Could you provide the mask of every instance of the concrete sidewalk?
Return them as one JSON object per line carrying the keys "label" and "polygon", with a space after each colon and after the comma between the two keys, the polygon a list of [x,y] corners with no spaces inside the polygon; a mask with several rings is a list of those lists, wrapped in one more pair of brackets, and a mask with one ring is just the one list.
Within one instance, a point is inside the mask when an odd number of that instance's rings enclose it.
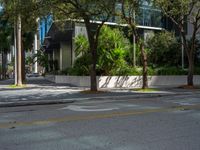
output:
{"label": "concrete sidewalk", "polygon": [[184,90],[166,87],[161,87],[158,91],[152,92],[138,92],[131,89],[100,89],[105,92],[102,92],[93,94],[85,92],[80,92],[89,89],[85,88],[73,87],[66,84],[56,84],[46,80],[41,77],[38,78],[29,78],[26,87],[22,88],[12,88],[10,85],[14,84],[13,80],[0,81],[0,107],[11,107],[20,106],[39,105],[58,104],[67,103],[71,103],[79,101],[96,100],[103,100],[110,99],[114,100],[121,99],[128,99],[149,98],[167,96],[178,95],[198,93],[200,91]]}

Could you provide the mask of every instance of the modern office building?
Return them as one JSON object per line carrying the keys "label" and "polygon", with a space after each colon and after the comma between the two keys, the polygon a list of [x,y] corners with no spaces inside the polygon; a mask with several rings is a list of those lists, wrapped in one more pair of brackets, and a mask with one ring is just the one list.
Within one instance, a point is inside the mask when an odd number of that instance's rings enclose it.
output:
{"label": "modern office building", "polygon": [[[48,54],[49,62],[49,71],[56,70],[63,70],[67,68],[72,67],[75,60],[74,48],[75,48],[74,42],[74,38],[80,34],[86,35],[87,37],[86,31],[86,27],[85,29],[84,23],[71,21],[66,21],[64,27],[60,28],[55,22],[53,22],[52,16],[49,16],[45,18],[40,22],[40,40],[41,44]],[[173,23],[167,19],[168,18],[162,16],[162,11],[156,8],[152,5],[146,2],[144,2],[142,6],[140,8],[140,13],[136,15],[136,22],[138,25],[138,29],[141,36],[144,36],[144,40],[149,34],[160,31],[164,29],[170,30],[174,29]],[[109,22],[104,23],[111,26],[120,26],[117,23],[119,19],[118,17],[112,17],[109,21]],[[121,8],[121,4],[119,3],[115,5],[117,10]]]}

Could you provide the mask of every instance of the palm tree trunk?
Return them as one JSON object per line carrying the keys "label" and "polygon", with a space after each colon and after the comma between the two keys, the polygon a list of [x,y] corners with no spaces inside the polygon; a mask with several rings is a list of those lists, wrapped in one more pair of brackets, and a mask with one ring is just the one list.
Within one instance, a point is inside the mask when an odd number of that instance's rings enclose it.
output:
{"label": "palm tree trunk", "polygon": [[97,91],[97,87],[96,72],[96,62],[97,58],[96,47],[94,43],[92,43],[91,46],[91,52],[92,56],[91,60],[92,58],[91,71],[91,88],[90,86],[91,91]]}
{"label": "palm tree trunk", "polygon": [[21,45],[22,51],[21,49],[22,63],[22,67],[21,65],[22,69],[22,84],[25,84],[26,77],[25,76],[25,51],[23,45],[24,47],[23,43],[23,41]]}
{"label": "palm tree trunk", "polygon": [[[94,33],[92,33],[91,29],[92,31],[92,29],[90,25],[90,20],[87,18],[84,19],[85,23],[85,24],[87,31],[88,38],[89,42],[90,50],[91,58],[92,62],[90,68],[90,90],[95,92],[96,91],[98,90],[97,85],[96,75],[96,71],[97,55],[97,45],[98,45],[96,41],[95,42],[95,37]],[[96,38],[98,38],[97,36]]]}
{"label": "palm tree trunk", "polygon": [[193,53],[192,51],[189,55],[188,59],[189,58],[188,60],[189,62],[188,74],[187,78],[187,82],[188,86],[194,86],[193,80],[194,70],[194,58]]}
{"label": "palm tree trunk", "polygon": [[22,74],[23,70],[22,67],[23,63],[22,56],[22,47],[21,43],[22,45],[21,34],[21,17],[19,13],[17,20],[17,44],[18,58],[17,58],[18,60],[17,69],[18,67],[17,72],[17,86],[22,86],[23,84],[23,72]]}
{"label": "palm tree trunk", "polygon": [[15,85],[18,85],[18,55],[17,40],[17,28],[16,21],[15,19],[14,28],[14,41],[15,55],[15,74],[14,72],[15,76]]}
{"label": "palm tree trunk", "polygon": [[6,79],[7,78],[6,74],[7,70],[6,66],[7,64],[7,55],[6,50],[3,50],[2,55],[2,79]]}
{"label": "palm tree trunk", "polygon": [[144,89],[148,88],[148,78],[147,74],[148,76],[147,69],[147,55],[144,49],[144,46],[142,42],[141,41],[140,48],[142,56],[143,70],[143,82],[142,89]]}

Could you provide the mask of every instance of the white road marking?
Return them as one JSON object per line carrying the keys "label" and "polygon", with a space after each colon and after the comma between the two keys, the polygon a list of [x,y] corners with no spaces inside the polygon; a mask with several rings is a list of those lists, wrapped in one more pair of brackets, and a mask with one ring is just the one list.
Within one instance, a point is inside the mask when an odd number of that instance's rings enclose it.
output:
{"label": "white road marking", "polygon": [[80,106],[74,105],[70,105],[61,109],[62,110],[69,109],[70,110],[77,111],[92,112],[109,111],[119,109],[118,107],[108,108],[98,108],[95,106]]}

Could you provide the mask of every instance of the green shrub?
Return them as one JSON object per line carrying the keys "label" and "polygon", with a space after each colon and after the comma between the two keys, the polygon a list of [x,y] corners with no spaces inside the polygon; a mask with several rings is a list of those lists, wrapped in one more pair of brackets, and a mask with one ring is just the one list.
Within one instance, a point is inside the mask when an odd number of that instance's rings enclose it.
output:
{"label": "green shrub", "polygon": [[[155,69],[155,75],[187,75],[188,73],[188,69],[184,69],[175,67],[163,67]],[[194,75],[200,75],[200,68],[198,67],[197,66],[194,70]]]}
{"label": "green shrub", "polygon": [[83,55],[76,60],[73,68],[68,68],[62,71],[63,74],[68,75],[75,75],[80,76],[89,75],[89,66],[91,63],[89,55],[85,54],[86,55]]}
{"label": "green shrub", "polygon": [[149,76],[154,75],[156,74],[156,70],[151,67],[148,67],[147,72],[148,70],[148,74]]}
{"label": "green shrub", "polygon": [[62,70],[61,74],[64,75],[79,76],[88,76],[89,74],[89,72],[86,72],[86,69],[82,67],[83,68],[74,67],[72,68],[67,68],[63,70]]}
{"label": "green shrub", "polygon": [[157,68],[156,71],[156,75],[187,75],[187,70],[181,68],[173,67],[160,67],[162,68]]}
{"label": "green shrub", "polygon": [[[118,29],[112,29],[108,26],[104,26],[101,31],[100,33],[99,40],[99,44],[97,50],[97,58],[98,56],[97,63],[97,75],[107,75],[122,74],[122,72],[126,72],[123,66],[127,66],[127,63],[125,59],[128,55],[130,46],[130,44],[126,38],[124,37],[122,32]],[[89,73],[89,65],[91,64],[89,52],[89,45],[87,40],[86,37],[80,35],[76,38],[75,39],[76,48],[75,53],[78,58],[75,62],[74,66],[71,71],[68,71],[68,74],[73,73],[71,74],[84,75],[88,75]]]}
{"label": "green shrub", "polygon": [[89,51],[89,43],[86,37],[82,35],[78,35],[75,39],[75,53],[76,57],[80,55],[83,55],[88,53]]}
{"label": "green shrub", "polygon": [[137,75],[141,75],[141,70],[135,67],[136,68],[126,65],[124,66],[123,66],[120,68],[111,70],[111,75],[120,76],[126,76]]}
{"label": "green shrub", "polygon": [[196,67],[194,70],[194,74],[196,75],[200,75],[200,67]]}
{"label": "green shrub", "polygon": [[[155,75],[187,75],[189,70],[180,68],[174,67],[164,67],[156,68],[148,67],[148,75],[152,76]],[[128,65],[125,65],[120,68],[111,70],[109,75],[114,76],[131,76],[142,75],[142,67],[132,67]],[[89,71],[88,68],[83,68],[85,67],[79,68],[76,67],[72,68],[68,68],[62,71],[62,74],[69,75],[78,75],[82,76],[85,75],[89,75]],[[196,67],[194,70],[194,75],[200,75],[200,67]],[[103,74],[99,74],[97,75],[101,75]]]}
{"label": "green shrub", "polygon": [[148,56],[148,60],[149,64],[151,64],[155,66],[179,66],[181,61],[181,45],[178,41],[173,33],[168,32],[164,31],[164,32],[157,33],[152,37],[147,40]]}
{"label": "green shrub", "polygon": [[[196,66],[200,66],[200,39],[196,39],[195,44],[194,58],[194,65]],[[191,47],[192,41],[192,39],[188,40],[189,47]],[[186,53],[185,55],[187,56]]]}

